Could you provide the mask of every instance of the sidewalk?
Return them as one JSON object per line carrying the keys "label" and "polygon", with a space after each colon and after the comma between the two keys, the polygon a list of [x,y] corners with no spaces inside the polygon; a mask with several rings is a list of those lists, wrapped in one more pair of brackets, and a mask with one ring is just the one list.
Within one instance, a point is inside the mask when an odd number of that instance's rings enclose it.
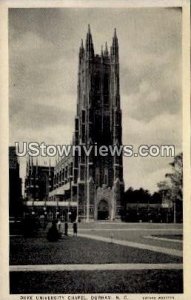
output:
{"label": "sidewalk", "polygon": [[86,234],[80,233],[79,232],[78,236],[90,239],[102,241],[125,246],[141,249],[148,250],[165,254],[170,255],[181,257],[183,256],[183,252],[179,250],[166,248],[162,247],[145,244],[134,242],[121,240],[113,239],[112,237],[110,238],[98,236]]}
{"label": "sidewalk", "polygon": [[14,265],[10,266],[9,270],[12,272],[16,272],[41,271],[88,271],[93,271],[122,270],[179,270],[183,269],[183,265],[181,264],[139,264],[123,263],[121,264],[65,264],[43,265]]}

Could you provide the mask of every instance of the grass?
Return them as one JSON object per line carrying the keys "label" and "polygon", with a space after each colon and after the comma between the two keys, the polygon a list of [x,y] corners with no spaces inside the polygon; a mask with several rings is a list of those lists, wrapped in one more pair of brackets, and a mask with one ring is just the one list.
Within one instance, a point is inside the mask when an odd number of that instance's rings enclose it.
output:
{"label": "grass", "polygon": [[113,238],[118,240],[122,240],[136,242],[144,244],[153,245],[161,247],[169,248],[169,253],[171,248],[172,249],[182,250],[182,244],[180,243],[172,243],[169,238],[169,241],[156,240],[152,239],[149,239],[145,236],[149,236],[151,235],[156,236],[160,235],[161,236],[173,235],[173,236],[177,234],[171,231],[173,230],[168,231],[169,228],[164,228],[168,230],[164,232],[159,229],[156,230],[151,227],[150,230],[145,229],[145,230],[140,229],[136,230],[125,230],[127,231],[115,230],[112,231],[108,230],[93,230],[95,229],[87,230],[83,230],[83,234],[87,234],[104,237],[110,238],[112,233]]}
{"label": "grass", "polygon": [[183,293],[183,275],[181,270],[165,270],[161,271],[155,270],[149,270],[145,271],[87,271],[65,272],[10,272],[10,294],[28,294],[47,293],[51,294],[64,293],[105,293]]}
{"label": "grass", "polygon": [[[183,293],[183,272],[180,270],[150,270],[136,271],[91,271],[37,272],[10,272],[10,294],[42,294],[87,293]],[[10,265],[37,264],[83,264],[88,263],[92,264],[107,263],[182,263],[182,258],[155,252],[134,248],[78,237],[65,237],[55,243],[47,242],[45,236],[41,235],[37,238],[10,237]],[[136,242],[141,242],[142,236],[147,232],[115,232],[111,230],[115,235],[124,236],[124,239],[129,239],[130,235]],[[103,232],[99,235],[107,235],[111,232]],[[109,223],[106,227],[115,226]],[[102,227],[102,224],[98,224],[97,227]],[[99,232],[92,232],[93,235]],[[85,229],[85,225],[80,225]],[[121,227],[126,225],[120,224]],[[87,234],[91,234],[90,230]],[[163,244],[160,241],[159,245]]]}
{"label": "grass", "polygon": [[163,234],[158,234],[156,235],[156,234],[151,236],[155,237],[164,238],[171,239],[182,240],[183,239],[183,235],[169,234],[161,235]]}
{"label": "grass", "polygon": [[49,242],[44,238],[30,238],[26,239],[22,237],[12,237],[10,240],[10,265],[45,264],[89,264],[112,263],[182,263],[182,258],[155,252],[113,244],[79,237],[65,237],[57,242]]}

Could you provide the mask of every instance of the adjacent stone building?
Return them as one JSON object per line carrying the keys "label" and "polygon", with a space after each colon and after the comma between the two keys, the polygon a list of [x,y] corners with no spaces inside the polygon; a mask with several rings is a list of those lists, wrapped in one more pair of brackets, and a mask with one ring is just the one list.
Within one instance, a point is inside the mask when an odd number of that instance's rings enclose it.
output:
{"label": "adjacent stone building", "polygon": [[20,177],[20,167],[17,155],[15,146],[10,146],[9,149],[9,213],[10,217],[18,217],[22,215],[22,181]]}
{"label": "adjacent stone building", "polygon": [[33,159],[29,159],[27,163],[26,173],[25,186],[25,191],[27,200],[42,201],[47,200],[48,198],[49,193],[53,188],[54,167],[50,166],[42,165],[38,165],[38,162],[34,163]]}

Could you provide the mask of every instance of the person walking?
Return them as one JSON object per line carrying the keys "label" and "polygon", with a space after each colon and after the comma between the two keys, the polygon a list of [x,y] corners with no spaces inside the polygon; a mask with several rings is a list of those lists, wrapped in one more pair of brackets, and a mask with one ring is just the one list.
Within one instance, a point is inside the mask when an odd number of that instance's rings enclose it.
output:
{"label": "person walking", "polygon": [[65,222],[65,227],[64,225],[65,231],[65,236],[68,236],[68,224],[69,223]]}
{"label": "person walking", "polygon": [[48,241],[53,242],[59,241],[58,240],[60,237],[56,224],[57,223],[54,219],[52,222],[52,225],[47,234],[47,237]]}
{"label": "person walking", "polygon": [[76,236],[77,238],[77,224],[76,220],[73,224],[73,236]]}
{"label": "person walking", "polygon": [[61,223],[60,219],[58,219],[57,226],[58,231],[61,232]]}

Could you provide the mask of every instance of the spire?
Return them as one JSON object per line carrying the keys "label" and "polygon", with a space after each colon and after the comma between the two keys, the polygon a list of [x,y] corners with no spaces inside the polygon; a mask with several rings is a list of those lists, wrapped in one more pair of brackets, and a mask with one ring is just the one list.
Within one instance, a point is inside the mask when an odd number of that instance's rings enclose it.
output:
{"label": "spire", "polygon": [[36,159],[36,174],[38,177],[38,156]]}
{"label": "spire", "polygon": [[88,33],[91,34],[91,31],[90,24],[88,24]]}
{"label": "spire", "polygon": [[31,173],[31,161],[29,153],[28,156],[28,162],[29,172],[29,176]]}
{"label": "spire", "polygon": [[26,160],[26,173],[28,176],[29,170],[29,159],[27,155]]}
{"label": "spire", "polygon": [[49,157],[49,178],[51,174],[51,161]]}
{"label": "spire", "polygon": [[82,57],[83,59],[84,53],[84,48],[83,43],[83,39],[81,39],[81,45],[79,51],[79,57],[80,61]]}
{"label": "spire", "polygon": [[101,56],[103,56],[103,45],[101,45]]}
{"label": "spire", "polygon": [[112,42],[111,51],[111,56],[117,58],[118,60],[118,40],[117,35],[116,28],[114,28],[114,34]]}
{"label": "spire", "polygon": [[33,167],[33,157],[31,157],[31,173],[33,176],[33,170],[34,172]]}
{"label": "spire", "polygon": [[103,46],[102,44],[101,46],[101,61],[103,62],[104,57]]}
{"label": "spire", "polygon": [[84,49],[83,44],[83,39],[81,39],[81,47],[80,48],[81,50]]}
{"label": "spire", "polygon": [[114,28],[114,37],[117,38],[116,28]]}
{"label": "spire", "polygon": [[113,41],[113,46],[118,47],[118,40],[117,35],[116,28],[114,28],[114,32]]}
{"label": "spire", "polygon": [[109,53],[108,52],[107,41],[105,44],[104,56],[108,56]]}
{"label": "spire", "polygon": [[92,37],[91,32],[90,25],[88,25],[88,30],[86,38],[86,57],[88,58],[92,58],[94,55],[94,50]]}

